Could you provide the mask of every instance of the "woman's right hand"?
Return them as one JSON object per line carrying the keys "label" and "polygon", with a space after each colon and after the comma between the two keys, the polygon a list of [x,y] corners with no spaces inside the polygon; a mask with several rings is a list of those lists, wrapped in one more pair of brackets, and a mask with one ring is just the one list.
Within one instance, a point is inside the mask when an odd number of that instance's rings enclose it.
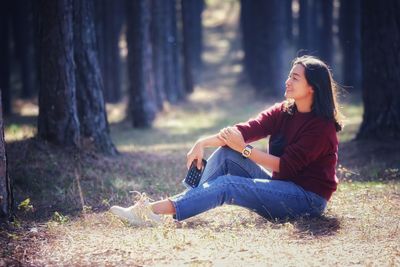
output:
{"label": "woman's right hand", "polygon": [[204,156],[204,147],[201,142],[197,141],[187,154],[187,169],[189,169],[193,161],[193,160],[197,160],[197,168],[200,170],[202,167],[202,160]]}

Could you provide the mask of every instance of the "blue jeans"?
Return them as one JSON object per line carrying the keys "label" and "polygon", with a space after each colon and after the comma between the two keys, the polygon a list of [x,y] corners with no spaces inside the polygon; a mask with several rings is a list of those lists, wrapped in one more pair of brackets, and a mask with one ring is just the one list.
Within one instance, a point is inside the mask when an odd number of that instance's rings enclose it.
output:
{"label": "blue jeans", "polygon": [[318,216],[322,214],[326,206],[327,202],[324,198],[312,192],[306,191],[301,187],[290,181],[277,180],[271,179],[270,173],[260,166],[249,159],[242,158],[241,154],[227,147],[220,147],[209,158],[201,180],[199,186],[188,190],[180,194],[170,198],[176,210],[175,218],[180,221],[191,217],[224,204],[237,205],[251,210],[268,219],[290,219],[302,216]]}

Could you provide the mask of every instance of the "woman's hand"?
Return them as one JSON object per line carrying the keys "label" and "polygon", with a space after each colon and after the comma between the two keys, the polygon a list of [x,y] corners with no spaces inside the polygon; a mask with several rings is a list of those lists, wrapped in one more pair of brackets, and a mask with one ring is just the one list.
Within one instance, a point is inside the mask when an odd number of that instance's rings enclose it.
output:
{"label": "woman's hand", "polygon": [[197,168],[200,170],[202,167],[202,160],[204,156],[204,147],[201,142],[196,142],[195,144],[187,154],[187,169],[189,169],[193,161],[193,160],[197,160]]}
{"label": "woman's hand", "polygon": [[246,144],[240,131],[235,127],[226,127],[219,131],[218,138],[221,140],[228,146],[232,149],[241,153]]}

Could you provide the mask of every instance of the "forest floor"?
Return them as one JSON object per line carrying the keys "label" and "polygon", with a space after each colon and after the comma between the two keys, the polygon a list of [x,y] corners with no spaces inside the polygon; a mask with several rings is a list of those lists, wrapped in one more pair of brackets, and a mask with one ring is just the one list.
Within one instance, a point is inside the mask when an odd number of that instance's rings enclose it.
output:
{"label": "forest floor", "polygon": [[[337,169],[340,185],[329,203],[326,213],[320,218],[281,222],[268,221],[253,213],[239,207],[225,206],[212,210],[181,223],[171,222],[158,227],[149,228],[131,227],[106,211],[112,204],[129,205],[132,201],[129,190],[145,191],[155,200],[178,193],[183,189],[181,181],[185,174],[186,153],[198,137],[217,132],[221,128],[249,118],[280,99],[263,100],[242,80],[240,58],[233,19],[221,11],[221,16],[206,20],[205,70],[194,93],[179,105],[169,106],[157,118],[152,129],[134,129],[123,117],[126,102],[108,106],[112,137],[121,155],[111,158],[88,152],[66,151],[34,139],[36,105],[30,102],[18,102],[19,115],[8,119],[6,130],[9,172],[14,184],[15,200],[18,205],[15,222],[0,228],[0,265],[29,266],[116,266],[171,265],[210,266],[215,265],[246,266],[349,266],[353,265],[372,266],[400,266],[400,144],[352,141],[361,121],[362,103],[357,96],[348,95],[342,107],[347,119],[347,127],[340,133],[339,162]],[[259,148],[266,148],[266,140],[256,143]],[[218,24],[218,18],[225,23]],[[207,149],[207,156],[213,151]]]}

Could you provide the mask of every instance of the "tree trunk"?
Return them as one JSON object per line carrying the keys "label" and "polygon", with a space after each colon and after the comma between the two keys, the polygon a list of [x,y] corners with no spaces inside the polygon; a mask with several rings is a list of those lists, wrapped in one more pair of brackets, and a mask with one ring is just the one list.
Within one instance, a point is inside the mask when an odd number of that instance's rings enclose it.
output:
{"label": "tree trunk", "polygon": [[166,100],[165,89],[164,64],[163,66],[165,54],[163,53],[165,44],[165,40],[163,37],[165,29],[165,22],[163,19],[163,15],[164,11],[163,6],[163,0],[151,0],[151,23],[150,27],[151,31],[151,42],[153,50],[153,58],[154,82],[154,86],[156,93],[156,100],[159,111],[163,109],[164,101]]}
{"label": "tree trunk", "polygon": [[169,4],[170,0],[161,0],[160,3],[161,13],[160,11],[161,20],[163,21],[162,28],[162,55],[163,53],[162,60],[162,64],[164,88],[166,100],[171,103],[176,103],[178,100],[178,94],[176,88],[174,88],[173,77],[173,70],[170,66],[173,64],[172,57],[172,53],[171,51],[172,47],[170,44],[171,40],[170,33],[171,18]]}
{"label": "tree trunk", "polygon": [[6,152],[4,134],[4,129],[2,111],[1,96],[0,92],[0,221],[6,220],[11,218],[12,212],[13,197],[11,183],[8,174],[7,165]]}
{"label": "tree trunk", "polygon": [[20,75],[22,83],[21,98],[31,98],[36,92],[36,88],[37,83],[36,78],[37,77],[35,65],[34,51],[33,30],[33,2],[31,1],[16,0],[12,3],[13,7],[13,22],[14,44],[16,57],[19,63],[20,71]]}
{"label": "tree trunk", "polygon": [[10,3],[6,1],[2,5],[0,9],[0,70],[0,88],[2,95],[2,104],[4,115],[9,115],[11,112],[10,82],[10,49],[9,45],[10,39],[9,23],[10,19]]}
{"label": "tree trunk", "polygon": [[317,45],[318,38],[315,37],[318,35],[317,18],[319,14],[316,10],[316,0],[299,0],[300,11],[299,12],[299,21],[298,19],[299,27],[299,35],[298,42],[299,55],[308,54],[315,54],[315,51],[318,47],[318,43]]}
{"label": "tree trunk", "polygon": [[332,65],[333,37],[333,0],[324,0],[319,3],[321,6],[322,23],[318,40],[320,38],[319,45],[320,58],[329,65]]}
{"label": "tree trunk", "polygon": [[80,130],[81,136],[91,143],[97,151],[110,155],[115,155],[117,152],[111,140],[110,136],[103,95],[103,86],[98,59],[97,49],[95,36],[94,17],[94,4],[93,0],[74,0],[74,17],[73,21],[74,29],[74,50],[76,85],[76,93],[78,108],[78,113],[80,124]]}
{"label": "tree trunk", "polygon": [[[182,27],[183,37],[183,44],[186,44],[192,56],[191,61],[192,68],[195,73],[201,70],[202,64],[203,37],[202,30],[202,13],[204,9],[204,0],[181,0]],[[196,79],[196,76],[193,77]]]}
{"label": "tree trunk", "polygon": [[202,59],[203,47],[203,29],[202,16],[205,6],[204,0],[199,0],[194,2],[194,21],[193,23],[195,28],[194,33],[194,38],[196,41],[194,44],[194,68],[199,71],[202,69],[203,63]]}
{"label": "tree trunk", "polygon": [[181,0],[182,23],[183,47],[183,64],[184,82],[185,92],[189,93],[193,92],[194,88],[194,81],[193,81],[195,69],[195,64],[194,59],[195,55],[195,43],[199,41],[195,39],[197,38],[194,25],[195,15],[196,11],[194,5],[196,0]]}
{"label": "tree trunk", "polygon": [[360,54],[361,46],[361,29],[360,25],[361,21],[360,8],[360,0],[343,0],[340,2],[339,31],[339,37],[342,49],[343,56],[342,65],[342,83],[346,86],[352,86],[353,89],[357,90],[361,90],[361,52]]}
{"label": "tree trunk", "polygon": [[202,63],[201,57],[202,55],[202,14],[204,7],[204,2],[201,0],[181,0],[182,33],[183,45],[183,67],[185,91],[188,93],[192,92],[194,84],[199,80]]}
{"label": "tree trunk", "polygon": [[151,126],[157,112],[156,97],[154,89],[154,82],[152,64],[152,54],[150,38],[150,0],[131,1],[127,0],[127,31],[128,53],[128,66],[129,88],[130,101],[129,104],[130,116],[134,127],[147,127]]}
{"label": "tree trunk", "polygon": [[284,5],[279,1],[275,0],[273,1],[242,1],[243,9],[242,22],[243,38],[249,37],[249,40],[243,40],[244,43],[246,67],[251,67],[246,71],[249,75],[250,81],[257,90],[262,93],[269,96],[275,96],[283,94],[283,82],[284,78],[283,69],[283,58],[284,44],[278,40],[285,40]]}
{"label": "tree trunk", "polygon": [[178,30],[176,8],[176,0],[165,0],[163,2],[164,14],[163,18],[165,25],[165,32],[164,37],[165,41],[164,54],[164,67],[165,87],[167,99],[170,103],[176,103],[185,97],[185,93],[183,89],[182,82],[181,66],[180,55],[180,43],[178,37]]}
{"label": "tree trunk", "polygon": [[105,0],[95,0],[96,18],[96,30],[100,64],[104,87],[104,96],[106,102],[115,103],[121,100],[122,96],[121,62],[119,44],[120,36],[124,19],[123,4],[123,0],[115,0],[111,1]]}
{"label": "tree trunk", "polygon": [[79,146],[79,139],[80,135],[78,118],[77,113],[74,65],[73,32],[73,27],[72,0],[41,0],[39,3],[39,30],[38,34],[39,38],[39,80],[40,84],[39,101],[38,132],[40,137],[50,142],[60,145],[66,145]]}
{"label": "tree trunk", "polygon": [[241,0],[240,17],[241,35],[242,49],[244,52],[244,58],[243,60],[244,70],[249,79],[253,72],[253,64],[254,54],[251,48],[252,43],[254,42],[255,31],[251,29],[253,29],[254,19],[252,19],[252,6],[253,2],[249,0]]}
{"label": "tree trunk", "polygon": [[170,15],[171,15],[171,36],[172,54],[172,59],[173,65],[171,66],[173,70],[173,83],[178,93],[178,100],[182,100],[186,97],[186,93],[183,86],[181,56],[182,58],[181,49],[181,40],[180,31],[178,28],[177,11],[176,6],[177,8],[177,0],[173,0],[170,4],[171,11]]}
{"label": "tree trunk", "polygon": [[287,43],[290,45],[293,43],[293,19],[292,4],[292,0],[285,0],[284,4],[285,6],[285,35]]}
{"label": "tree trunk", "polygon": [[400,56],[399,50],[400,44],[400,18],[397,11],[400,10],[400,4],[398,0],[378,1],[367,0],[361,2],[362,20],[362,76],[363,98],[364,108],[363,121],[357,137],[359,139],[399,140],[400,136]]}

